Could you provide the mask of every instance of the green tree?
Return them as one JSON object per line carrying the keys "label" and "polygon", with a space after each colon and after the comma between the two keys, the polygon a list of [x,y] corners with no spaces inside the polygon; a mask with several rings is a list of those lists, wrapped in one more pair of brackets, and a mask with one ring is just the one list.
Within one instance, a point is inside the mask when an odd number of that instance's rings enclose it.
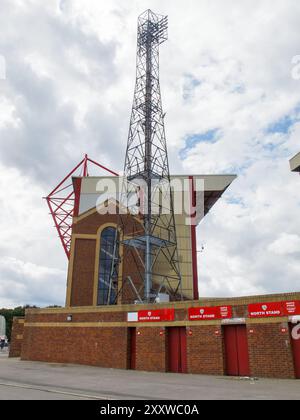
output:
{"label": "green tree", "polygon": [[12,327],[13,317],[24,317],[25,315],[25,310],[28,308],[36,308],[36,306],[35,306],[25,305],[27,306],[23,306],[17,307],[13,309],[8,309],[4,308],[0,309],[0,315],[4,316],[6,320],[6,335],[9,341],[10,341],[11,335],[11,331]]}

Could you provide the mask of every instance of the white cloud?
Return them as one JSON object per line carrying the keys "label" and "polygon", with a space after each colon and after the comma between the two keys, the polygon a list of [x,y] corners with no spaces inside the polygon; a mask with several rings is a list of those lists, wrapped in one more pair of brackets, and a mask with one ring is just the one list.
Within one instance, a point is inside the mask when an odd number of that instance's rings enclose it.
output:
{"label": "white cloud", "polygon": [[8,168],[0,164],[0,207],[1,211],[0,224],[1,239],[0,246],[0,307],[7,306],[15,306],[23,304],[32,304],[39,305],[60,304],[64,302],[66,281],[66,260],[63,250],[60,246],[56,233],[45,202],[41,197],[45,194],[42,188],[32,179],[22,174],[19,170]]}
{"label": "white cloud", "polygon": [[[156,12],[169,14],[169,41],[161,47],[161,81],[171,167],[173,172],[203,173],[238,172],[239,177],[199,228],[199,242],[206,245],[199,258],[200,294],[205,295],[230,295],[279,291],[299,289],[299,256],[292,250],[283,255],[279,249],[295,249],[300,234],[299,207],[299,177],[289,172],[288,159],[299,150],[300,120],[300,98],[299,81],[292,78],[291,58],[299,53],[300,3],[294,0],[259,0],[229,1],[167,0],[98,1],[64,0],[49,2],[38,0],[2,0],[0,53],[6,60],[6,80],[0,80],[0,158],[1,214],[0,273],[9,260],[14,268],[10,273],[5,267],[6,285],[11,281],[16,290],[15,299],[1,289],[0,303],[22,301],[37,304],[46,302],[19,274],[20,268],[32,279],[26,267],[40,273],[45,288],[50,286],[56,274],[60,285],[49,296],[55,303],[63,301],[65,282],[66,261],[45,206],[40,200],[85,153],[116,170],[122,169],[134,86],[135,65],[136,21],[138,14],[150,6]],[[179,161],[180,151],[185,149],[187,137],[217,129],[217,142],[200,142],[187,150],[185,160]],[[291,120],[284,130],[277,132],[268,128],[288,114]],[[187,94],[187,79],[196,81],[189,85]]]}
{"label": "white cloud", "polygon": [[280,255],[287,255],[296,253],[300,256],[300,236],[299,236],[295,234],[290,234],[284,233],[279,236],[280,237],[270,244],[268,249],[275,254]]}
{"label": "white cloud", "polygon": [[0,259],[0,274],[1,278],[0,289],[0,301],[1,307],[8,306],[21,306],[25,304],[37,304],[44,306],[53,305],[53,303],[63,305],[64,301],[63,296],[65,292],[65,270],[53,269],[46,267],[40,266],[13,258],[4,257]]}

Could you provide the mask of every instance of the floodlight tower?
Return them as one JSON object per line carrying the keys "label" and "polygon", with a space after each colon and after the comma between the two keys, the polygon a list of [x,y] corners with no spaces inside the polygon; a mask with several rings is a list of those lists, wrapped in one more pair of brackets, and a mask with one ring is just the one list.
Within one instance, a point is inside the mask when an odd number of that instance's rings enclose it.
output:
{"label": "floodlight tower", "polygon": [[162,108],[159,75],[159,47],[168,37],[168,20],[167,16],[158,15],[148,10],[139,16],[138,21],[137,50],[137,68],[136,81],[124,169],[124,176],[129,184],[141,186],[144,193],[143,200],[142,231],[138,229],[131,233],[126,233],[126,238],[121,241],[124,246],[134,248],[135,254],[139,254],[139,261],[143,260],[143,302],[149,302],[154,301],[158,294],[163,290],[177,299],[182,297],[181,286],[181,278],[178,255],[173,200],[170,185],[170,176],[164,122],[164,114]]}

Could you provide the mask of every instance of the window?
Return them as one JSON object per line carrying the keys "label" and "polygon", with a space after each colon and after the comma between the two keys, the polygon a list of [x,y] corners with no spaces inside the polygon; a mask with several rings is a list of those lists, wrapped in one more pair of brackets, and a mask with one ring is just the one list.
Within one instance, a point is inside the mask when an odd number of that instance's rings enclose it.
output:
{"label": "window", "polygon": [[[113,273],[113,281],[110,287],[110,278],[112,267],[113,260],[114,246],[116,231],[115,227],[106,227],[102,232],[100,240],[99,270],[98,281],[98,288],[97,305],[115,304],[116,302],[118,277],[117,272]],[[116,254],[118,255],[118,250],[116,250]]]}

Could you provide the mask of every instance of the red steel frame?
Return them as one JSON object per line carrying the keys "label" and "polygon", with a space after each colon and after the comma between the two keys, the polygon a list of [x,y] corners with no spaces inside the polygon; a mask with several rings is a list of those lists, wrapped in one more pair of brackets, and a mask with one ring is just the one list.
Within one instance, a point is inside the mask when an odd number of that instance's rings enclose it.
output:
{"label": "red steel frame", "polygon": [[77,165],[71,171],[53,190],[46,198],[47,203],[61,242],[68,259],[70,256],[70,252],[72,229],[76,195],[75,194],[72,180],[72,176],[85,177],[89,176],[89,163],[94,165],[114,176],[118,176],[118,174],[95,161],[89,158],[86,154],[83,160]]}
{"label": "red steel frame", "polygon": [[[196,225],[192,223],[191,224],[191,233],[192,257],[193,279],[193,296],[194,300],[198,300],[199,298],[198,278],[197,253],[197,236]],[[193,215],[193,210],[196,206],[196,196],[194,182],[194,178],[195,177],[191,176],[189,177],[190,183],[191,205],[191,218],[196,217],[196,216],[195,212]]]}

